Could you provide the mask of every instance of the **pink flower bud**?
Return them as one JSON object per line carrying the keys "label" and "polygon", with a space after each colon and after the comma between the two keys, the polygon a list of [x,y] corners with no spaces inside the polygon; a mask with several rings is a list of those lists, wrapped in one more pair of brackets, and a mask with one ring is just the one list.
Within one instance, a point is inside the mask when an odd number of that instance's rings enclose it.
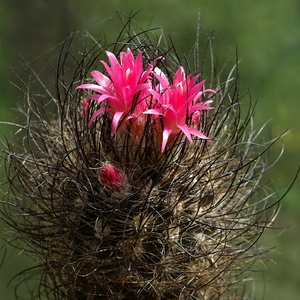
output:
{"label": "pink flower bud", "polygon": [[99,180],[102,185],[109,188],[119,190],[123,187],[125,186],[126,182],[127,181],[126,176],[123,172],[112,165],[108,163],[103,166],[100,170],[99,175]]}
{"label": "pink flower bud", "polygon": [[81,116],[84,117],[86,116],[88,110],[89,104],[88,100],[86,98],[83,102],[82,107]]}

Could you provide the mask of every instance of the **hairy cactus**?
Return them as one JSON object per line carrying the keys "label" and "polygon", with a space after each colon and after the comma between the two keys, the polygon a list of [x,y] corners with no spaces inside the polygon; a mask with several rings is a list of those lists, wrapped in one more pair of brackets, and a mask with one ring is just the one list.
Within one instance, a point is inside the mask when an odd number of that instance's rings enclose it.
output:
{"label": "hairy cactus", "polygon": [[[36,260],[36,266],[27,273],[39,277],[40,283],[32,290],[32,299],[60,299],[85,300],[108,299],[245,299],[244,285],[254,262],[267,250],[257,246],[257,240],[272,221],[277,209],[278,199],[271,200],[271,196],[260,182],[267,167],[262,156],[276,140],[264,143],[259,140],[261,131],[249,128],[252,112],[251,107],[245,118],[241,118],[237,64],[228,75],[213,76],[205,82],[197,80],[207,64],[203,58],[202,70],[193,68],[187,57],[179,58],[174,48],[164,49],[149,38],[152,32],[134,33],[127,24],[115,44],[104,45],[100,42],[76,56],[78,49],[72,52],[73,38],[69,38],[62,47],[56,72],[55,93],[41,84],[46,94],[42,97],[26,89],[27,107],[25,124],[17,125],[20,132],[25,133],[20,144],[11,142],[2,152],[6,154],[6,167],[10,188],[2,210],[2,218],[15,230],[19,247]],[[179,108],[174,104],[181,96],[185,99]],[[128,79],[135,71],[136,79]],[[74,73],[70,74],[70,68],[75,65]],[[185,71],[194,74],[185,76]]]}

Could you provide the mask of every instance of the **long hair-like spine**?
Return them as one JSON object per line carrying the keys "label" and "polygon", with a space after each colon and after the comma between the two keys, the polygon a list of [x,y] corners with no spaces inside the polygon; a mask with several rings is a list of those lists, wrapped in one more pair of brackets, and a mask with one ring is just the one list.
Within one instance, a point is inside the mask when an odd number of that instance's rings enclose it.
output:
{"label": "long hair-like spine", "polygon": [[[133,32],[130,20],[115,43],[106,45],[100,41],[78,53],[78,48],[73,52],[75,35],[68,38],[61,49],[56,72],[56,91],[45,90],[44,99],[26,89],[27,107],[25,124],[17,125],[19,132],[25,133],[19,148],[11,142],[1,151],[5,154],[7,175],[10,185],[9,193],[3,202],[2,217],[16,232],[16,247],[20,247],[38,263],[27,274],[38,277],[41,283],[32,290],[32,299],[61,299],[84,300],[109,299],[246,299],[244,285],[257,258],[261,258],[267,249],[257,247],[257,241],[276,215],[278,202],[260,182],[267,168],[263,156],[275,141],[261,142],[261,130],[251,129],[252,107],[245,117],[241,118],[241,101],[251,101],[245,97],[240,100],[238,62],[227,74],[214,74],[205,84],[213,93],[203,94],[203,101],[212,101],[213,109],[203,110],[196,125],[210,140],[193,137],[193,144],[181,133],[171,136],[162,152],[160,132],[163,128],[161,115],[143,114],[143,127],[138,127],[131,115],[122,115],[116,133],[112,131],[113,122],[108,108],[91,123],[91,117],[106,105],[96,101],[83,102],[92,93],[77,86],[94,82],[90,72],[101,67],[100,60],[106,60],[105,51],[109,49],[117,58],[129,48],[135,57],[142,52],[144,68],[150,65],[172,79],[179,65],[195,75],[204,71],[205,59],[200,70],[194,68],[185,55],[180,58],[173,44],[169,49],[153,42],[154,31]],[[206,53],[208,57],[212,48],[208,47]],[[194,65],[200,64],[196,55]],[[75,65],[75,69],[70,75],[70,69]]]}

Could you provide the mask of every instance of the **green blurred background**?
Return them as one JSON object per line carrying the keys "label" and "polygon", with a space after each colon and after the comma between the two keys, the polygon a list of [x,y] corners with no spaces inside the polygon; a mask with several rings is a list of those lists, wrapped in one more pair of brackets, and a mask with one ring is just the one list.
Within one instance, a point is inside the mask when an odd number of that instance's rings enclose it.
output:
{"label": "green blurred background", "polygon": [[[241,79],[241,92],[251,91],[252,98],[258,102],[254,119],[255,129],[272,118],[264,133],[266,139],[273,138],[288,129],[290,133],[279,141],[271,150],[270,162],[279,154],[284,143],[285,151],[281,159],[266,176],[265,183],[277,187],[279,196],[283,194],[292,180],[300,163],[299,157],[300,145],[299,131],[300,127],[300,116],[298,88],[300,88],[300,0],[253,1],[245,0],[164,0],[139,1],[127,0],[8,0],[0,0],[0,91],[0,120],[5,121],[13,121],[17,119],[17,114],[13,109],[23,102],[22,94],[10,82],[17,82],[10,67],[19,67],[26,61],[33,61],[42,54],[47,57],[48,50],[55,48],[65,37],[68,32],[75,30],[86,30],[99,39],[105,34],[108,40],[112,42],[122,27],[117,10],[127,14],[140,10],[135,19],[143,28],[161,27],[166,35],[170,35],[178,47],[182,46],[186,51],[190,50],[195,40],[198,17],[202,28],[201,43],[205,44],[210,33],[214,31],[215,56],[220,67],[226,62],[230,65],[234,65],[237,45],[239,56],[242,60],[240,65]],[[300,242],[299,216],[300,208],[299,197],[300,187],[298,178],[293,188],[282,203],[282,208],[276,223],[279,229],[264,237],[267,246],[277,246],[270,255],[278,264],[268,263],[262,267],[266,281],[262,282],[263,277],[259,274],[253,274],[258,279],[252,289],[257,299],[288,300],[300,299],[300,264],[299,260]],[[0,262],[6,250],[6,257],[0,268],[0,291],[1,299],[8,300],[15,299],[12,288],[7,287],[12,277],[25,268],[31,266],[31,262],[23,254],[4,246],[0,251]],[[8,126],[0,125],[0,139],[10,135],[14,129]],[[24,299],[31,299],[24,290]],[[5,176],[1,165],[1,179]],[[1,234],[1,247],[5,243]],[[0,234],[7,229],[3,225]],[[277,235],[273,240],[268,237]],[[12,280],[11,287],[16,283]]]}

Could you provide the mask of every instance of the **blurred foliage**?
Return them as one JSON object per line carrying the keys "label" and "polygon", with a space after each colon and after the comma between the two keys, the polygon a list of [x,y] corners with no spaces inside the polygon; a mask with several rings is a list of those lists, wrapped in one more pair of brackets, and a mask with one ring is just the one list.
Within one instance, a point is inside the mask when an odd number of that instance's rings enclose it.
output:
{"label": "blurred foliage", "polygon": [[[266,139],[273,138],[288,130],[293,130],[275,145],[269,159],[271,163],[280,152],[283,144],[285,149],[283,156],[266,177],[266,184],[275,186],[281,196],[292,181],[299,163],[300,146],[299,98],[295,91],[300,85],[300,34],[300,0],[259,1],[238,0],[176,0],[128,1],[114,0],[107,1],[101,0],[0,0],[1,17],[0,22],[0,55],[1,59],[0,70],[1,104],[0,117],[2,121],[14,121],[18,116],[12,109],[22,102],[22,94],[9,81],[15,81],[10,67],[19,67],[33,61],[42,54],[46,56],[50,49],[59,49],[59,44],[70,31],[77,30],[82,31],[87,30],[99,40],[105,34],[107,41],[114,41],[122,25],[118,10],[129,15],[141,10],[134,19],[144,29],[156,27],[162,28],[166,37],[170,36],[174,44],[188,52],[195,42],[197,23],[201,25],[200,43],[206,44],[208,36],[214,31],[214,53],[219,69],[227,62],[230,69],[236,59],[236,46],[241,60],[240,68],[241,76],[241,95],[249,90],[254,101],[258,99],[254,121],[254,128],[259,127],[267,121],[273,119],[267,124]],[[282,299],[297,300],[300,292],[300,265],[298,254],[300,249],[299,236],[299,217],[300,205],[298,199],[300,188],[298,179],[295,185],[284,201],[276,225],[287,229],[279,236],[266,242],[270,246],[277,245],[272,256],[280,265],[268,263],[263,276],[267,279],[264,292],[263,283],[257,282],[255,287],[258,300],[265,293],[264,299],[278,300]],[[22,255],[8,248],[8,254],[0,269],[0,291],[6,300],[14,299],[12,290],[6,287],[12,277],[31,264]],[[1,125],[1,139],[11,134],[13,128]],[[24,73],[19,74],[26,82],[26,67]],[[0,251],[0,258],[4,255],[5,247]],[[1,167],[1,179],[5,176]],[[273,236],[281,231],[271,232]]]}

